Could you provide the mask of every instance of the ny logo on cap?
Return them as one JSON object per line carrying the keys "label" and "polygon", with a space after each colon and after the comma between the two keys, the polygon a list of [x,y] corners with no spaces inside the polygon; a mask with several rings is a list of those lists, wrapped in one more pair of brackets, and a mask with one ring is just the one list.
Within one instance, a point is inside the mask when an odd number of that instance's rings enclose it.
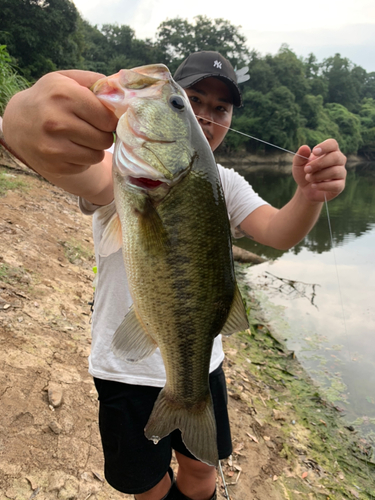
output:
{"label": "ny logo on cap", "polygon": [[221,62],[217,60],[215,60],[213,66],[219,69],[222,69],[222,62]]}

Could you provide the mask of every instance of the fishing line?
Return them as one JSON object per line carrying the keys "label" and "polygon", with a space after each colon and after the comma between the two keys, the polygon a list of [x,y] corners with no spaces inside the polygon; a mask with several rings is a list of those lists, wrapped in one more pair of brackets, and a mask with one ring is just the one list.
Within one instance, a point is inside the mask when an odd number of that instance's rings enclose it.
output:
{"label": "fishing line", "polygon": [[[335,267],[342,313],[345,334],[347,342],[347,349],[349,353],[350,361],[353,361],[353,356],[350,347],[348,335],[348,331],[341,287],[336,256],[331,222],[326,195],[324,192],[324,203],[326,211],[329,231],[330,239]],[[292,151],[281,147],[251,135],[226,126],[209,119],[196,115],[197,117],[231,131],[257,141],[275,148],[301,158],[308,160],[308,158]],[[228,493],[220,462],[219,461],[219,466],[227,498],[229,499]]]}
{"label": "fishing line", "polygon": [[[339,275],[334,245],[332,228],[326,195],[324,192],[324,202],[326,211],[329,230],[330,238],[334,261],[336,271],[339,294],[343,318],[345,334],[346,334],[347,343],[350,359],[352,361],[352,354],[349,346],[348,333],[347,325],[345,316],[343,300]],[[244,136],[263,143],[293,155],[298,156],[304,159],[308,160],[308,158],[292,151],[281,147],[256,137],[226,126],[209,119],[196,115],[196,117],[204,120]]]}
{"label": "fishing line", "polygon": [[244,136],[271,146],[278,149],[291,154],[308,160],[309,158],[303,156],[290,150],[281,147],[271,143],[242,132],[218,123],[212,120],[207,119],[202,117],[198,115],[194,115],[197,117],[226,129],[234,132]]}
{"label": "fishing line", "polygon": [[341,306],[345,332],[346,336],[347,344],[348,352],[349,350],[350,359],[352,362],[352,355],[349,344],[348,333],[343,300],[340,281],[337,262],[334,244],[331,223],[326,195],[324,193],[325,205],[326,211],[330,237],[333,256],[336,272],[337,279]]}
{"label": "fishing line", "polygon": [[221,462],[219,459],[219,469],[223,483],[224,488],[225,492],[225,497],[226,495],[227,500],[230,500],[229,494],[227,488],[226,482],[224,476],[221,464]]}

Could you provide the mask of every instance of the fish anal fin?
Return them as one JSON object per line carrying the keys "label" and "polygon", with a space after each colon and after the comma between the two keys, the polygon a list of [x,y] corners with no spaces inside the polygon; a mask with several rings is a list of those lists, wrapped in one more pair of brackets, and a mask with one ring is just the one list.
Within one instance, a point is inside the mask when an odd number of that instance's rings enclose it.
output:
{"label": "fish anal fin", "polygon": [[249,328],[249,324],[242,298],[240,291],[236,284],[236,288],[234,297],[230,311],[228,317],[224,326],[220,333],[227,336],[237,332],[245,330]]}
{"label": "fish anal fin", "polygon": [[156,444],[159,440],[168,435],[175,429],[180,429],[183,441],[188,450],[199,460],[211,466],[217,466],[219,461],[217,446],[217,437],[216,424],[212,401],[210,394],[207,395],[207,400],[198,405],[200,409],[188,408],[177,405],[173,402],[173,398],[168,395],[165,387],[159,394],[148,422],[145,428],[145,436]]}
{"label": "fish anal fin", "polygon": [[157,343],[153,339],[146,331],[137,316],[134,306],[132,305],[121,324],[117,329],[113,338],[111,348],[115,355],[119,358],[124,360],[129,363],[136,363],[148,357],[153,354],[157,347]]}

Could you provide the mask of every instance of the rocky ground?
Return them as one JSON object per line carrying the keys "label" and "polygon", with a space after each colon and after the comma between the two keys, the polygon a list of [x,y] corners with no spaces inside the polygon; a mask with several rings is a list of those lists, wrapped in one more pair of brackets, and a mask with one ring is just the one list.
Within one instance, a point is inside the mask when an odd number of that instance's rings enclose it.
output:
{"label": "rocky ground", "polygon": [[[76,199],[37,177],[24,172],[16,165],[2,161],[8,165],[0,174],[0,500],[50,500],[54,499],[101,500],[132,498],[118,493],[107,484],[103,476],[103,460],[97,422],[98,405],[94,385],[88,373],[87,357],[90,349],[90,308],[94,261],[90,219],[79,212]],[[351,476],[337,458],[332,455],[332,470],[318,459],[321,447],[313,445],[312,432],[297,409],[298,405],[288,387],[288,380],[303,377],[302,370],[295,359],[268,335],[260,321],[253,318],[252,330],[226,340],[227,361],[225,367],[229,392],[229,407],[234,445],[233,455],[223,462],[224,475],[231,500],[264,500],[326,498],[375,498],[375,494],[367,484],[374,484],[374,470],[364,452],[365,478],[352,484]],[[335,442],[349,443],[350,430],[330,424],[332,409],[325,415],[325,405],[317,399],[312,408],[314,424],[322,433],[319,439],[324,441],[331,432]],[[219,499],[225,497],[222,478],[218,472]]]}

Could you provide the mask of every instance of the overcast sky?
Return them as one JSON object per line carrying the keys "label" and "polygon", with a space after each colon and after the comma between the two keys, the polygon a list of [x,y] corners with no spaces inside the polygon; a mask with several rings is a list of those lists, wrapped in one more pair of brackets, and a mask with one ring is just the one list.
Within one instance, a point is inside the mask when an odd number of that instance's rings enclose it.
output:
{"label": "overcast sky", "polygon": [[158,26],[162,22],[179,16],[190,21],[197,15],[205,15],[212,19],[219,18],[226,19],[236,26],[241,26],[241,33],[246,36],[249,48],[257,50],[263,55],[267,53],[275,54],[284,42],[299,56],[306,56],[311,52],[315,54],[319,61],[338,53],[370,72],[375,70],[375,0],[316,0],[309,3],[295,0],[265,0],[256,2],[207,0],[176,1],[168,0],[73,0],[81,15],[93,25],[107,23],[132,26],[138,39],[154,38]]}

